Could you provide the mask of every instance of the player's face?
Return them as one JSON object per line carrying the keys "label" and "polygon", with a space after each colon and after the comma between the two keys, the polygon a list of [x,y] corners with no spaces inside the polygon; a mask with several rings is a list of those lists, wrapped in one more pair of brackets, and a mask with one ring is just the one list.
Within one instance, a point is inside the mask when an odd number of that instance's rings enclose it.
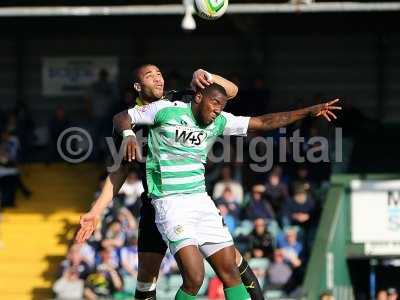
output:
{"label": "player's face", "polygon": [[206,95],[203,95],[203,97],[200,104],[200,115],[201,121],[204,125],[208,125],[212,123],[218,116],[223,110],[225,106],[227,101],[227,97],[220,92],[216,90],[212,90],[210,94]]}
{"label": "player's face", "polygon": [[139,74],[141,89],[141,93],[148,98],[153,99],[160,99],[164,94],[164,80],[160,70],[156,66],[151,65],[143,67],[139,72]]}

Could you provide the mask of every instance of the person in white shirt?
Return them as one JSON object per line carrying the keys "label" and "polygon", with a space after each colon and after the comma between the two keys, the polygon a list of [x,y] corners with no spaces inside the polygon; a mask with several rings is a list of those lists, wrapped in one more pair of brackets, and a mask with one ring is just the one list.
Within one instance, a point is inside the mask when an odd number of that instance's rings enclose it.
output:
{"label": "person in white shirt", "polygon": [[139,177],[137,171],[131,170],[128,174],[127,178],[120,190],[119,193],[125,196],[124,201],[124,206],[128,208],[134,216],[138,216],[139,209],[138,200],[143,192],[144,192],[144,188],[142,182]]}

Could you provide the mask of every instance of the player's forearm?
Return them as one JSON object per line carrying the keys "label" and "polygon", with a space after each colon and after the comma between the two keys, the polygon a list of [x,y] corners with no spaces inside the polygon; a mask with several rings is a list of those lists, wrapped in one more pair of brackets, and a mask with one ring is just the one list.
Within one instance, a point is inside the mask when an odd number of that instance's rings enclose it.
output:
{"label": "player's forearm", "polygon": [[118,134],[120,134],[125,130],[130,130],[132,127],[132,120],[127,110],[126,110],[114,115],[113,120],[113,124],[114,128]]}
{"label": "player's forearm", "polygon": [[127,166],[122,166],[115,172],[111,173],[107,177],[104,185],[101,191],[100,195],[91,209],[92,212],[98,215],[105,209],[112,200],[118,193],[121,188],[127,177]]}
{"label": "player's forearm", "polygon": [[238,91],[238,87],[232,82],[218,75],[214,74],[212,74],[212,78],[214,83],[221,85],[225,90],[227,94],[228,99],[234,98],[237,95]]}
{"label": "player's forearm", "polygon": [[249,126],[249,130],[255,130],[266,131],[275,129],[289,125],[308,116],[313,115],[317,107],[318,106],[312,106],[301,109],[292,111],[275,113],[266,114],[261,116],[255,117],[250,118]]}

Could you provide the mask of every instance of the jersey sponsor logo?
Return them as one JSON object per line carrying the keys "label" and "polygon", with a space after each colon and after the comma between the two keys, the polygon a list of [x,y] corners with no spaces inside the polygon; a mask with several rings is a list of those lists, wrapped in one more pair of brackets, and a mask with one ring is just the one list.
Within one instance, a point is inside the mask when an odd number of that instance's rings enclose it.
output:
{"label": "jersey sponsor logo", "polygon": [[195,146],[199,146],[205,141],[207,137],[207,133],[204,131],[198,131],[192,128],[183,126],[176,126],[175,133],[175,142],[180,142],[182,145],[194,147]]}

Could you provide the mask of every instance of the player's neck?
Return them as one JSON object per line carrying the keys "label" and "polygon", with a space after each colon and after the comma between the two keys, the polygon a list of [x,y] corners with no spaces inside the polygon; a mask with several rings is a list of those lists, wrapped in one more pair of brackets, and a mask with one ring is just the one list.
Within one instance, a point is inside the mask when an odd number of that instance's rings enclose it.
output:
{"label": "player's neck", "polygon": [[137,99],[138,101],[136,102],[140,102],[141,105],[146,105],[159,100],[163,98],[155,99],[157,98],[148,97],[144,95],[139,95]]}

